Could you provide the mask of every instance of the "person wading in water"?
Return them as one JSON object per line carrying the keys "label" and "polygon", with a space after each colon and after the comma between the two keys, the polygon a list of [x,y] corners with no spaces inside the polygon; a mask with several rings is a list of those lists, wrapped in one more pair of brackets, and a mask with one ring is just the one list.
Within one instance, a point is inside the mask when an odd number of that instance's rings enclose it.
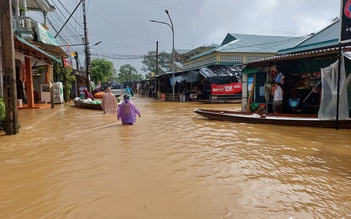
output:
{"label": "person wading in water", "polygon": [[117,119],[118,121],[121,117],[122,123],[123,124],[128,124],[132,125],[135,121],[136,123],[136,116],[137,114],[140,118],[141,116],[140,112],[132,101],[130,101],[129,95],[124,95],[124,101],[118,106],[117,113]]}

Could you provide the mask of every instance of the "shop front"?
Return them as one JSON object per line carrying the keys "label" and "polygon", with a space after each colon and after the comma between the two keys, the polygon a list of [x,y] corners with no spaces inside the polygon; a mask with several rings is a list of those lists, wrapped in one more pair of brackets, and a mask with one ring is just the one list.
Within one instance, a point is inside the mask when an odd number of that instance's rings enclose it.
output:
{"label": "shop front", "polygon": [[[280,85],[283,91],[283,100],[281,113],[291,114],[295,113],[306,114],[318,114],[321,102],[322,94],[322,86],[321,69],[329,66],[338,60],[338,57],[336,53],[327,55],[308,57],[308,55],[300,57],[291,56],[287,59],[279,58],[248,64],[243,70],[243,106],[242,111],[249,111],[254,112],[262,106],[267,113],[272,113],[272,104],[273,100],[272,87],[275,82],[279,82]],[[346,69],[348,69],[349,62],[346,62]]]}

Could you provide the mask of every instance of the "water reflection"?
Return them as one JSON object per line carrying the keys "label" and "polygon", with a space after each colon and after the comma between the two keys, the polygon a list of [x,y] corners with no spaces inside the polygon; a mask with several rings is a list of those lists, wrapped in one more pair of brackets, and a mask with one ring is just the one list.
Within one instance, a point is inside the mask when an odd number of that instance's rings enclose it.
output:
{"label": "water reflection", "polygon": [[192,112],[194,108],[240,109],[238,105],[225,104],[217,105],[197,103],[180,103],[158,102],[150,99],[137,97],[133,99],[141,111],[142,116],[134,126],[121,125],[112,115],[103,114],[99,111],[79,109],[69,105],[56,105],[55,109],[29,110],[19,110],[19,116],[22,127],[19,135],[9,136],[0,135],[0,218],[351,218],[351,176],[350,131],[312,128],[299,128],[279,126],[243,124],[207,120]]}

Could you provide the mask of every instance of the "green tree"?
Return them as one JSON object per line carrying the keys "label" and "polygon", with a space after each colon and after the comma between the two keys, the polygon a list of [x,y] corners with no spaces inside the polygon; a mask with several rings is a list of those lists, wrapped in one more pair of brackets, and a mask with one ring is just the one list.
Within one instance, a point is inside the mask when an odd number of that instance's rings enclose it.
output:
{"label": "green tree", "polygon": [[119,72],[120,72],[118,75],[118,81],[122,83],[127,82],[139,81],[143,79],[143,75],[139,74],[135,68],[136,67],[131,66],[130,64],[126,64],[126,65],[121,66]]}
{"label": "green tree", "polygon": [[[0,123],[4,120],[6,113],[6,109],[4,100],[1,98],[0,99]],[[1,128],[1,123],[0,126]]]}
{"label": "green tree", "polygon": [[100,82],[102,83],[110,81],[115,75],[116,77],[116,71],[112,62],[107,60],[103,58],[95,58],[97,59],[92,59],[91,64],[91,82],[92,80],[95,84],[99,84],[97,83]]}
{"label": "green tree", "polygon": [[[148,76],[150,76],[150,73],[154,71],[155,75],[159,74],[159,71],[157,74],[156,69],[156,51],[149,51],[147,55],[144,56],[142,62],[144,66],[140,69],[146,72],[150,72]],[[171,66],[172,59],[172,55],[163,51],[162,52],[158,54],[158,62],[159,68],[162,67],[167,67]]]}

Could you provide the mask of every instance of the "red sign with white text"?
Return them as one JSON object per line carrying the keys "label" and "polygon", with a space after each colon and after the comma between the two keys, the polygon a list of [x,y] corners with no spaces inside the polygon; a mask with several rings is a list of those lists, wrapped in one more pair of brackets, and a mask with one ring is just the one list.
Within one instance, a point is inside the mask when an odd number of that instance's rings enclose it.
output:
{"label": "red sign with white text", "polygon": [[240,83],[232,83],[228,84],[211,84],[211,95],[229,95],[238,94],[242,92],[242,84]]}

